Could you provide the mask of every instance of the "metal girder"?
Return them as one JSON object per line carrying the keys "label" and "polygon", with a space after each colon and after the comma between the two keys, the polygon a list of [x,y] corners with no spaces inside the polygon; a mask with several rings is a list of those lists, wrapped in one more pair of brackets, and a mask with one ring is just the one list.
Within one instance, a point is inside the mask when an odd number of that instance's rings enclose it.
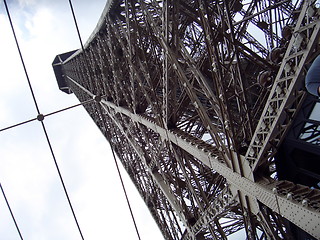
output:
{"label": "metal girder", "polygon": [[225,188],[224,188],[222,193],[216,198],[214,200],[208,208],[204,211],[202,215],[191,228],[191,231],[195,233],[195,234],[199,233],[202,229],[207,227],[216,219],[218,215],[223,214],[221,213],[230,211],[231,207],[237,205],[237,203],[233,198],[231,193],[228,187],[227,187]]}
{"label": "metal girder", "polygon": [[[241,191],[241,193],[252,198],[250,201],[250,207],[252,212],[257,214],[259,211],[258,201],[267,206],[274,211],[280,214],[287,219],[317,238],[320,238],[320,233],[316,230],[320,228],[320,214],[317,210],[302,206],[302,202],[289,200],[285,197],[279,196],[272,190],[278,186],[275,184],[270,184],[266,182],[256,183],[245,178],[234,172],[223,163],[221,158],[207,148],[206,148],[205,144],[201,145],[194,142],[189,142],[188,139],[184,139],[180,137],[172,131],[164,129],[144,117],[132,113],[127,110],[114,106],[114,104],[103,101],[101,102],[112,108],[116,111],[126,115],[131,119],[142,124],[156,132],[163,138],[170,141],[195,157],[204,164],[216,171],[226,178],[228,183],[230,184],[230,187]],[[309,224],[306,226],[306,221]]]}
{"label": "metal girder", "polygon": [[[292,103],[295,99],[302,100],[301,94],[294,94],[295,91],[299,91],[301,87],[301,79],[303,76],[303,68],[308,59],[309,55],[314,54],[315,45],[319,43],[320,25],[320,19],[313,20],[313,15],[310,15],[310,11],[315,11],[310,1],[306,1],[301,11],[291,39],[282,62],[270,94],[251,142],[246,154],[246,160],[250,162],[253,171],[266,160],[270,159],[270,155],[274,155],[276,146],[279,145],[280,141],[288,128],[287,126],[291,121],[285,119],[287,118],[285,109],[289,107],[293,116],[296,109],[291,107]],[[272,141],[275,142],[272,147]]]}
{"label": "metal girder", "polygon": [[[143,150],[137,141],[134,141],[133,134],[129,128],[124,128],[115,112],[109,111],[111,110],[103,105],[100,109],[100,104],[96,102],[95,106],[85,106],[90,114],[96,113],[93,116],[95,121],[103,133],[107,137],[133,182],[135,183],[139,192],[146,203],[164,235],[169,239],[179,239],[182,233],[179,233],[180,226],[176,220],[171,218],[167,218],[167,215],[172,214],[176,214],[180,217],[180,221],[185,222],[184,215],[180,214],[182,210],[175,197],[169,189],[168,184],[159,173],[157,173],[152,169],[153,164],[147,164],[151,156],[146,157]],[[85,92],[86,97],[94,98],[96,96],[86,90],[78,83],[72,80],[72,78],[68,77],[70,82],[71,82],[75,85],[74,89],[76,94],[83,92]],[[77,89],[82,89],[78,93]],[[99,117],[97,117],[97,112],[99,112]]]}
{"label": "metal girder", "polygon": [[[173,130],[165,129],[158,125],[151,119],[144,116],[133,113],[126,109],[115,105],[115,104],[102,99],[100,104],[112,109],[117,113],[125,115],[135,122],[143,125],[159,134],[161,138],[171,142],[196,158],[204,164],[225,177],[231,188],[234,192],[240,191],[244,198],[246,196],[251,198],[248,203],[251,210],[254,214],[258,214],[260,212],[259,203],[260,202],[274,211],[280,214],[284,217],[309,233],[315,237],[319,238],[320,234],[317,230],[320,226],[320,213],[316,210],[302,205],[303,200],[307,201],[307,198],[294,201],[285,197],[287,196],[278,195],[277,187],[282,190],[283,187],[274,183],[264,182],[262,181],[258,183],[249,180],[232,171],[224,162],[222,157],[208,144],[202,141],[195,142],[192,137],[185,134],[181,135]],[[223,207],[227,207],[230,201],[226,201]],[[176,208],[177,212],[181,212],[181,211]],[[308,221],[308,226],[304,225]],[[157,179],[160,183],[162,180]],[[290,187],[293,188],[294,184]]]}
{"label": "metal girder", "polygon": [[[183,0],[109,1],[95,31],[85,45],[85,51],[79,50],[63,63],[65,77],[71,89],[81,101],[93,98],[97,100],[93,103],[84,105],[86,109],[111,144],[162,231],[166,239],[225,239],[234,232],[244,228],[248,239],[290,239],[290,231],[286,226],[285,219],[296,225],[315,237],[320,238],[319,223],[320,194],[317,189],[271,178],[269,168],[277,146],[285,135],[292,119],[305,96],[300,87],[303,68],[310,55],[314,50],[319,34],[318,12],[312,12],[311,1],[221,1]],[[291,39],[280,33],[287,24],[296,26]],[[262,71],[268,72],[270,78],[274,78],[273,88],[271,80],[256,82]],[[273,47],[281,48],[280,57],[274,57]],[[297,41],[302,34],[302,42]]]}

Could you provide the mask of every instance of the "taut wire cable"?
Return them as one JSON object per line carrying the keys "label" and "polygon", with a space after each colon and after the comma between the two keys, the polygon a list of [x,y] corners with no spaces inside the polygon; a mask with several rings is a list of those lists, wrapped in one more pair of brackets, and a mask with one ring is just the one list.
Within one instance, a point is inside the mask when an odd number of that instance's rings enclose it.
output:
{"label": "taut wire cable", "polygon": [[137,235],[139,240],[141,240],[140,236],[135,219],[135,217],[134,217],[130,202],[127,195],[126,189],[124,185],[123,179],[119,168],[113,148],[110,142],[109,142],[113,157],[117,170],[121,183],[125,196],[130,213],[134,224]]}
{"label": "taut wire cable", "polygon": [[[65,184],[59,167],[54,153],[46,128],[43,121],[45,117],[53,115],[61,112],[93,101],[93,99],[59,110],[43,115],[41,114],[32,86],[23,57],[15,31],[13,25],[11,17],[8,6],[6,0],[4,0],[5,7],[10,24],[11,28],[19,54],[20,58],[28,84],[38,115],[37,117],[0,129],[0,132],[19,126],[26,124],[35,120],[39,120],[41,123],[52,157],[54,161],[55,166],[66,197],[73,215],[75,221],[79,232],[81,236],[82,240],[84,240],[84,238],[74,210],[68,193]],[[135,228],[137,235],[139,240],[141,240],[140,236],[130,203],[119,167],[114,151],[110,142],[110,145],[113,156],[122,187],[129,209]],[[83,52],[84,52],[84,48],[79,29],[74,11],[71,0],[69,0],[70,7],[81,46]],[[23,240],[22,236],[12,212],[8,202],[1,184],[0,183],[0,187],[14,222],[21,239]]]}
{"label": "taut wire cable", "polygon": [[23,238],[17,223],[14,216],[10,206],[8,200],[6,196],[3,188],[1,183],[0,182],[0,187],[6,203],[9,210],[12,218],[16,227],[17,230],[19,234],[21,240],[23,240]]}
{"label": "taut wire cable", "polygon": [[19,45],[15,32],[6,0],[4,0],[4,2],[6,10],[9,20],[12,32],[13,32],[14,37],[19,54],[24,70],[28,83],[37,111],[38,115],[37,120],[39,120],[41,123],[47,142],[57,171],[59,176],[60,181],[63,187],[64,192],[67,199],[75,221],[79,232],[81,236],[82,240],[84,240],[84,238],[79,224],[72,205],[70,198],[68,193],[63,179],[53,150],[47,131],[43,122],[44,116],[45,115],[40,114],[40,112],[35,96],[29,77],[23,58]]}
{"label": "taut wire cable", "polygon": [[[109,142],[112,153],[115,163],[117,170],[122,186],[129,209],[135,228],[137,235],[139,240],[141,240],[140,236],[135,219],[128,196],[127,195],[126,188],[125,188],[121,173],[118,165],[114,151],[110,142]],[[73,17],[76,29],[78,34],[79,40],[81,44],[82,50],[85,55],[85,59],[89,62],[90,61],[85,53],[85,50],[83,45],[78,25],[77,23],[75,14],[73,9],[72,2],[73,1],[69,0],[69,2]]]}
{"label": "taut wire cable", "polygon": [[[92,99],[85,101],[81,103],[70,106],[53,112],[46,114],[43,115],[43,117],[45,117],[53,115],[70,109],[80,106],[82,106],[94,100]],[[33,118],[28,120],[12,125],[11,125],[7,127],[0,129],[0,132],[25,124],[39,119],[37,118]]]}
{"label": "taut wire cable", "polygon": [[26,77],[30,91],[31,92],[34,103],[37,110],[37,113],[40,114],[40,112],[35,96],[31,83],[29,77],[24,61],[22,55],[18,41],[16,35],[11,18],[9,10],[7,4],[6,0],[4,0],[4,2],[7,14],[13,34],[17,48],[22,64]]}
{"label": "taut wire cable", "polygon": [[83,52],[84,52],[84,48],[80,33],[76,18],[73,7],[71,0],[69,0],[69,3],[72,14],[76,28],[78,36],[81,46]]}

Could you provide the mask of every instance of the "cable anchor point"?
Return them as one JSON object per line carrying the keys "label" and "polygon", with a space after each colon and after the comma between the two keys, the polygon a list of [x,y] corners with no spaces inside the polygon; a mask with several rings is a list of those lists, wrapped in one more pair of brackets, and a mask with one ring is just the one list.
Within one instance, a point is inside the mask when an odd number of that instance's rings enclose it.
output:
{"label": "cable anchor point", "polygon": [[44,115],[42,114],[38,114],[37,119],[39,121],[43,121],[44,119]]}
{"label": "cable anchor point", "polygon": [[92,98],[98,103],[101,102],[102,98],[100,95],[96,95]]}

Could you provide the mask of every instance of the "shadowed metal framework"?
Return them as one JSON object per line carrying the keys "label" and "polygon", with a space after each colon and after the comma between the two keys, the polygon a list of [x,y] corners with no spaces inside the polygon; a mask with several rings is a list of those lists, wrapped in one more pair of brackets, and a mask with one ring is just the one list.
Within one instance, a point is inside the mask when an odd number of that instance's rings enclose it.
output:
{"label": "shadowed metal framework", "polygon": [[[320,171],[313,169],[313,178],[308,183],[285,176],[285,154],[277,154],[279,149],[285,150],[283,143],[296,138],[290,133],[290,139],[285,141],[287,134],[309,116],[296,120],[302,105],[308,103],[312,110],[318,100],[309,96],[303,89],[303,83],[308,64],[319,54],[319,11],[314,1],[236,0],[225,1],[185,0],[123,0],[108,1],[96,28],[82,50],[57,56],[53,63],[60,89],[68,93],[74,92],[81,102],[96,100],[85,104],[85,108],[108,140],[137,188],[166,239],[227,239],[237,232],[242,232],[249,239],[291,239],[320,238],[320,192],[318,186]],[[302,143],[309,147],[319,160],[319,119],[313,117],[296,135]]]}

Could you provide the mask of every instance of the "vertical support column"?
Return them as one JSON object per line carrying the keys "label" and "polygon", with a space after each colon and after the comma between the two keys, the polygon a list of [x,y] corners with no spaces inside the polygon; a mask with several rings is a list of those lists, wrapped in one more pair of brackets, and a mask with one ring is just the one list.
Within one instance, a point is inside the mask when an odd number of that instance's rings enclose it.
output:
{"label": "vertical support column", "polygon": [[[163,74],[162,78],[163,82],[162,83],[163,87],[162,91],[163,101],[162,109],[164,126],[166,127],[168,126],[169,118],[169,100],[169,90],[169,73],[168,54],[168,50],[164,48],[162,50],[163,58],[163,62],[162,66],[163,70]],[[165,0],[163,1],[162,14],[162,33],[164,41],[167,43],[169,42],[169,32],[168,28],[169,22],[168,13],[169,3],[167,2],[171,0]]]}

